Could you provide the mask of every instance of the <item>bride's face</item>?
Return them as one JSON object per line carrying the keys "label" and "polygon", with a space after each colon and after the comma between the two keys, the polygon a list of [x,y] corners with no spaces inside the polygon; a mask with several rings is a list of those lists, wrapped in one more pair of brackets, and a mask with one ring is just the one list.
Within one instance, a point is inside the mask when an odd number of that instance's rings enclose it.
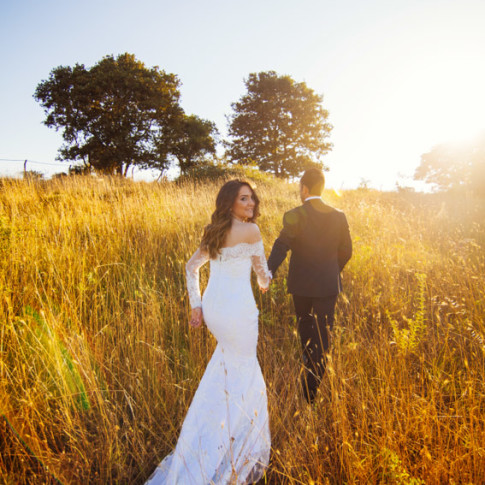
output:
{"label": "bride's face", "polygon": [[232,211],[233,215],[240,219],[244,219],[243,220],[252,218],[254,213],[255,201],[251,190],[248,186],[244,185],[239,188],[238,195],[232,207]]}

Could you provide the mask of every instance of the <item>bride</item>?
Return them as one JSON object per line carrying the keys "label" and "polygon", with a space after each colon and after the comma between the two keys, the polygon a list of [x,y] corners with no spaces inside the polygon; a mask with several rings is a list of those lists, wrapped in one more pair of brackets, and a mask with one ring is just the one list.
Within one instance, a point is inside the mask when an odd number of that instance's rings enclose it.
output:
{"label": "bride", "polygon": [[[203,320],[218,342],[189,408],[174,451],[164,458],[146,483],[153,484],[193,485],[224,484],[248,484],[256,482],[262,477],[269,462],[270,444],[266,388],[256,354],[258,331],[258,311],[252,292],[250,280],[251,268],[255,270],[261,291],[268,289],[271,278],[267,265],[260,230],[254,222],[259,214],[259,199],[247,181],[231,180],[223,185],[216,198],[216,208],[204,232],[200,246],[186,265],[187,286],[192,310],[190,323],[191,327],[199,327]],[[210,259],[210,275],[207,287],[201,300],[199,284],[199,268]]]}

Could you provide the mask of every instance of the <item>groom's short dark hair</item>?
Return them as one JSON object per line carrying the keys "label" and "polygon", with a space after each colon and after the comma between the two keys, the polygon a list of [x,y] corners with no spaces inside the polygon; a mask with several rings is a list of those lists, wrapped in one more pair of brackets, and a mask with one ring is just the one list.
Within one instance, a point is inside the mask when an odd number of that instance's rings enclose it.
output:
{"label": "groom's short dark hair", "polygon": [[309,190],[310,194],[315,195],[321,195],[325,185],[325,178],[323,173],[321,169],[315,168],[311,168],[306,170],[300,180],[300,184],[306,186]]}

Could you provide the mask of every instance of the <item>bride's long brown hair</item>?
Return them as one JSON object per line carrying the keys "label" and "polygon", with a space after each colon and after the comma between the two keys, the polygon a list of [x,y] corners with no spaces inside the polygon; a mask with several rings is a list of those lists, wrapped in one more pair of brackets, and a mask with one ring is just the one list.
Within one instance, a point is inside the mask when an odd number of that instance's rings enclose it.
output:
{"label": "bride's long brown hair", "polygon": [[231,227],[232,221],[232,217],[231,210],[238,195],[240,188],[245,184],[251,191],[255,204],[252,217],[248,220],[253,223],[259,215],[259,200],[254,190],[248,182],[243,180],[236,179],[226,182],[221,188],[216,199],[216,208],[211,217],[211,223],[207,225],[204,229],[201,245],[202,249],[208,251],[211,259],[215,258],[219,255],[221,246],[223,247],[226,235]]}

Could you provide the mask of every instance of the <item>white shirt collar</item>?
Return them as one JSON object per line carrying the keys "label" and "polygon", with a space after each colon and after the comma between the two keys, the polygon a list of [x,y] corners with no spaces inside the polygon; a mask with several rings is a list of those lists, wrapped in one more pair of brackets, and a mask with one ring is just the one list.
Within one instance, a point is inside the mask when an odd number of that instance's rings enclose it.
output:
{"label": "white shirt collar", "polygon": [[321,197],[319,196],[309,196],[311,197],[307,197],[305,200],[305,202],[312,199],[321,199]]}

